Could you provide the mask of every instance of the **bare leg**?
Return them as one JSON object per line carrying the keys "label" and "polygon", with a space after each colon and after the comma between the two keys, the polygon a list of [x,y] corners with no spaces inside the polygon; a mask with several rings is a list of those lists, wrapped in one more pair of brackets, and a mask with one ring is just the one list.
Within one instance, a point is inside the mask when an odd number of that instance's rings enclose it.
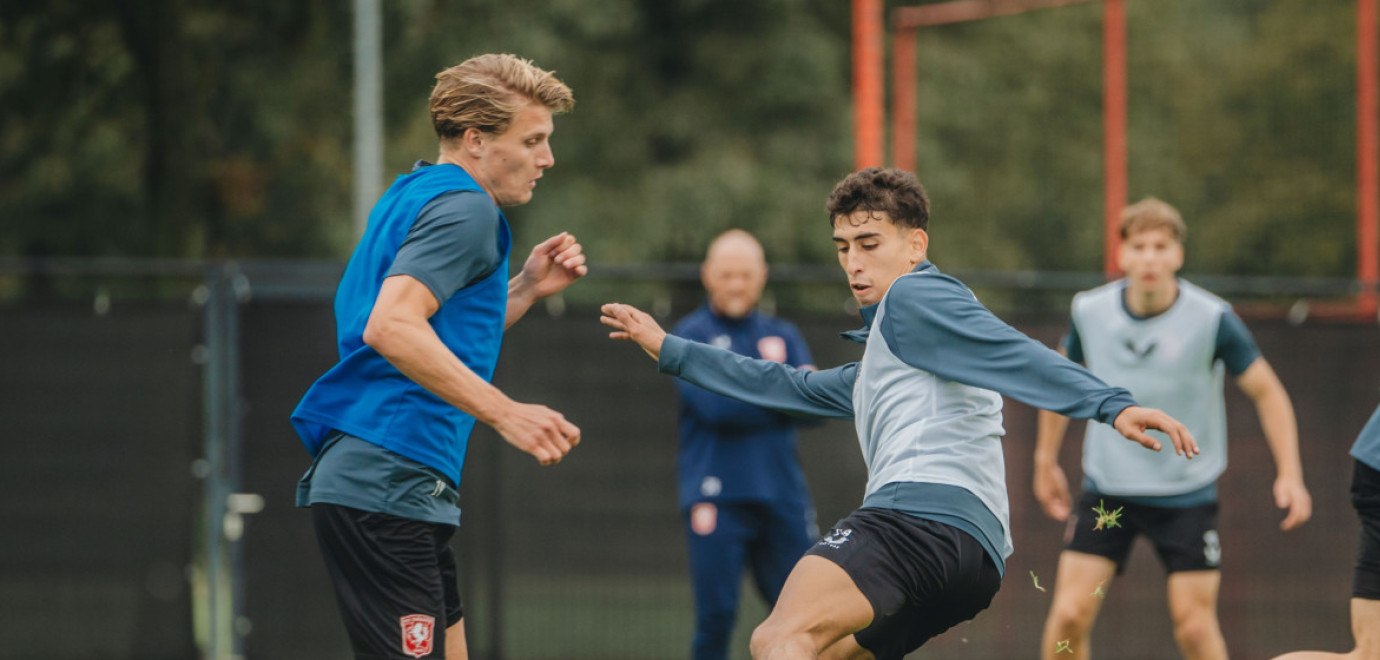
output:
{"label": "bare leg", "polygon": [[1226,660],[1228,654],[1217,616],[1217,603],[1220,584],[1220,572],[1215,570],[1174,572],[1168,578],[1168,600],[1176,640],[1186,660]]}
{"label": "bare leg", "polygon": [[821,652],[868,625],[874,616],[871,605],[842,568],[829,560],[808,554],[798,562],[788,577],[775,607],[767,619],[753,631],[751,649],[753,660],[815,660]]}
{"label": "bare leg", "polygon": [[1351,598],[1351,617],[1353,634],[1356,641],[1356,648],[1349,653],[1334,653],[1314,651],[1295,652],[1280,656],[1273,660],[1367,660],[1380,657],[1380,601],[1360,598]]}
{"label": "bare leg", "polygon": [[830,646],[818,655],[821,660],[875,660],[875,656],[867,650],[859,646],[854,636],[850,635]]}
{"label": "bare leg", "polygon": [[1060,556],[1053,598],[1040,647],[1040,657],[1044,660],[1058,660],[1058,650],[1066,645],[1079,658],[1085,660],[1091,657],[1090,642],[1092,628],[1103,601],[1095,592],[1100,588],[1105,591],[1116,570],[1116,563],[1106,557],[1065,550]]}
{"label": "bare leg", "polygon": [[468,660],[468,656],[467,645],[464,628],[464,621],[463,618],[454,624],[446,629],[445,660]]}

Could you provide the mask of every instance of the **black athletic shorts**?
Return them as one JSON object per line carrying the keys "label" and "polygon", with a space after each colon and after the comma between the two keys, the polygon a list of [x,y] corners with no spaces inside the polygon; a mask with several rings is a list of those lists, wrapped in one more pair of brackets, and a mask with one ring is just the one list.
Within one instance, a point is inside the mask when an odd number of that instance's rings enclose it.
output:
{"label": "black athletic shorts", "polygon": [[988,606],[1001,585],[1001,573],[978,541],[954,527],[887,509],[863,508],[841,520],[805,554],[823,557],[842,567],[874,609],[873,623],[855,634],[856,641],[880,660],[897,660],[954,625],[972,618]]}
{"label": "black athletic shorts", "polygon": [[1361,531],[1353,581],[1352,596],[1372,600],[1380,600],[1380,472],[1356,460],[1351,488],[1351,501],[1361,521]]}
{"label": "black athletic shorts", "polygon": [[445,629],[461,620],[463,613],[457,585],[455,559],[448,543],[456,527],[334,505],[317,503],[311,507],[316,533],[357,660],[429,658],[445,658]]}
{"label": "black athletic shorts", "polygon": [[[1219,570],[1221,549],[1217,527],[1218,507],[1217,503],[1188,507],[1158,507],[1128,503],[1109,496],[1086,491],[1081,497],[1069,521],[1066,534],[1068,550],[1105,557],[1116,563],[1118,575],[1123,572],[1136,535],[1143,534],[1150,540],[1162,565],[1168,573],[1203,570]],[[1117,525],[1095,529],[1098,517],[1093,509],[1099,506],[1110,512],[1121,509]]]}

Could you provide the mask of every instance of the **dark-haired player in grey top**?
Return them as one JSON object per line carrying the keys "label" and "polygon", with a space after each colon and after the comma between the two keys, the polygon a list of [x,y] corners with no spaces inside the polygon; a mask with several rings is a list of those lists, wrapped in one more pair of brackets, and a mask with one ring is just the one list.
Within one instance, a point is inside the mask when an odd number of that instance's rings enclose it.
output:
{"label": "dark-haired player in grey top", "polygon": [[1157,451],[1161,444],[1144,433],[1151,428],[1168,432],[1177,452],[1196,454],[1196,445],[1182,425],[1161,412],[1138,407],[1125,390],[1112,387],[997,319],[957,279],[941,274],[927,259],[928,201],[918,181],[908,172],[870,168],[844,178],[829,197],[828,210],[836,248],[867,327],[847,336],[866,345],[861,362],[811,373],[667,336],[648,315],[623,304],[605,304],[603,322],[615,329],[612,338],[634,341],[659,361],[660,369],[709,390],[761,406],[799,414],[854,419],[869,477],[863,506],[837,524],[795,565],[769,618],[753,632],[753,658],[775,660],[824,657],[899,659],[942,631],[985,610],[998,588],[1011,547],[1001,439],[1001,393],[1066,414],[1114,424],[1123,435]]}

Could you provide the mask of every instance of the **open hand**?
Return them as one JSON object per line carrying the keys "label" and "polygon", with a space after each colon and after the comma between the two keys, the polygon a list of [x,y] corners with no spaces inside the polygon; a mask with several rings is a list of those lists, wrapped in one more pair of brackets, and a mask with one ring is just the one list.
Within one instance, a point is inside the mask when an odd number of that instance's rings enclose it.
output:
{"label": "open hand", "polygon": [[1176,454],[1190,459],[1201,452],[1187,428],[1177,420],[1162,411],[1135,406],[1131,406],[1122,410],[1114,421],[1113,427],[1125,437],[1136,442],[1149,449],[1156,451],[1161,450],[1161,443],[1144,432],[1149,429],[1158,430],[1168,435],[1173,443]]}
{"label": "open hand", "polygon": [[654,359],[658,359],[666,333],[650,315],[630,305],[619,303],[609,303],[601,306],[601,323],[616,329],[608,335],[612,339],[632,341],[642,347],[644,351]]}

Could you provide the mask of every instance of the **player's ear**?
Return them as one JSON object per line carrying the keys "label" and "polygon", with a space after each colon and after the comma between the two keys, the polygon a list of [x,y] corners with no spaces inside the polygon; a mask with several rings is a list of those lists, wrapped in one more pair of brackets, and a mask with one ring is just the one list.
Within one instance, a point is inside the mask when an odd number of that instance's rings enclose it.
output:
{"label": "player's ear", "polygon": [[924,229],[916,228],[912,228],[908,233],[907,238],[910,251],[914,262],[918,264],[927,258],[928,238],[928,234]]}
{"label": "player's ear", "polygon": [[458,139],[459,146],[472,157],[482,157],[487,143],[488,134],[474,127],[471,127],[466,129]]}

